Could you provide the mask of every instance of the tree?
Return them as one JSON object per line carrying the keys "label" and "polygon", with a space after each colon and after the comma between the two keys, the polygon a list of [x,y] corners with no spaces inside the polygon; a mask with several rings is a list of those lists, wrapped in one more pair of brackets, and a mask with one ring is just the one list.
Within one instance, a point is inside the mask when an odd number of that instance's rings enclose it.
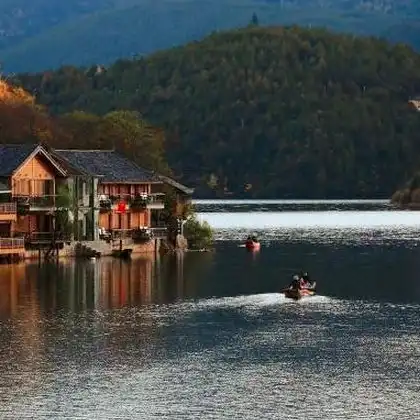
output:
{"label": "tree", "polygon": [[111,112],[102,117],[80,111],[76,111],[65,115],[58,120],[69,137],[66,142],[74,148],[115,149],[130,158],[141,166],[165,174],[170,174],[170,170],[165,158],[165,151],[164,147],[165,139],[163,131],[150,125],[142,119],[138,112],[121,110]]}
{"label": "tree", "polygon": [[420,113],[410,108],[406,102],[420,93],[420,57],[406,46],[389,44],[383,40],[331,33],[323,29],[308,29],[296,27],[251,27],[214,34],[199,42],[157,53],[139,60],[120,60],[102,73],[88,76],[84,69],[63,69],[50,73],[48,81],[43,83],[39,75],[25,75],[22,80],[55,115],[83,108],[91,117],[88,131],[80,116],[67,131],[73,136],[68,144],[77,143],[79,147],[114,147],[131,154],[141,166],[158,167],[167,160],[180,181],[195,188],[197,195],[212,197],[231,196],[257,198],[283,197],[306,198],[387,198],[417,170],[420,156]]}
{"label": "tree", "polygon": [[259,20],[257,14],[254,12],[251,19],[250,24],[252,26],[258,26],[259,24]]}
{"label": "tree", "polygon": [[210,226],[206,221],[201,222],[195,217],[197,216],[189,217],[184,226],[184,235],[188,242],[189,248],[196,250],[209,249],[213,242],[213,234],[212,230]]}

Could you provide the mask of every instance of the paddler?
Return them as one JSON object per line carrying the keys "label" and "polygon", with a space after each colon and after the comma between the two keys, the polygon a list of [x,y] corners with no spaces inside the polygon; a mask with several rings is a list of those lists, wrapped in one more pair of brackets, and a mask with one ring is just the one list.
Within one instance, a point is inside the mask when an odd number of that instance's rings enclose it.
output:
{"label": "paddler", "polygon": [[296,290],[301,288],[300,280],[301,280],[298,275],[293,275],[292,281],[289,286],[290,289]]}

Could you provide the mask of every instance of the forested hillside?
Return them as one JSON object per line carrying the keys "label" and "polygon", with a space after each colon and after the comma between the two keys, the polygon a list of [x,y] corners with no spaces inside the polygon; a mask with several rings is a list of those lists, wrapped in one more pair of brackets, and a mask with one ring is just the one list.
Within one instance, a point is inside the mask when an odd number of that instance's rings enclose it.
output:
{"label": "forested hillside", "polygon": [[77,110],[103,115],[114,110],[135,110],[155,126],[164,128],[166,132],[166,148],[169,164],[182,181],[197,188],[197,193],[208,196],[232,194],[236,196],[263,197],[388,197],[416,170],[420,162],[420,113],[409,107],[408,100],[420,91],[420,56],[405,46],[392,46],[381,40],[332,34],[326,31],[276,27],[270,28],[249,27],[245,29],[215,34],[203,40],[137,60],[119,61],[107,69],[99,68],[82,69],[67,67],[55,72],[19,75],[16,82],[37,95],[37,100],[57,115]]}
{"label": "forested hillside", "polygon": [[254,12],[262,25],[295,24],[306,26],[324,26],[333,30],[381,36],[400,42],[407,42],[416,47],[420,48],[420,32],[418,24],[420,16],[420,3],[413,0],[162,0],[158,1],[146,0],[1,0],[0,5],[0,54],[3,70],[12,72],[41,70],[58,67],[63,64],[86,65],[95,64],[108,64],[119,58],[147,54],[194,40],[198,40],[214,31],[237,28],[246,25]]}
{"label": "forested hillside", "polygon": [[144,121],[135,111],[115,111],[102,116],[91,115],[83,112],[77,112],[55,117],[49,115],[46,108],[37,104],[34,98],[22,89],[12,87],[4,81],[0,81],[0,143],[42,143],[52,147],[65,148],[97,148],[106,149],[115,148],[132,159],[145,168],[157,170],[165,174],[171,174],[164,156],[164,135],[163,131],[152,126]]}

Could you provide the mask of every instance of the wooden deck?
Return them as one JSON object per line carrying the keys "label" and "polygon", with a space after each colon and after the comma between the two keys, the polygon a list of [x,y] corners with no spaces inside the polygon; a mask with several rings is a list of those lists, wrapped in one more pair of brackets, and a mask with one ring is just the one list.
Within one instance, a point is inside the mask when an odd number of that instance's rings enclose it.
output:
{"label": "wooden deck", "polygon": [[16,203],[15,203],[9,202],[11,203],[0,203],[0,222],[15,222],[17,219],[17,207]]}
{"label": "wooden deck", "polygon": [[25,242],[24,238],[0,238],[0,255],[4,255],[23,254],[25,251]]}

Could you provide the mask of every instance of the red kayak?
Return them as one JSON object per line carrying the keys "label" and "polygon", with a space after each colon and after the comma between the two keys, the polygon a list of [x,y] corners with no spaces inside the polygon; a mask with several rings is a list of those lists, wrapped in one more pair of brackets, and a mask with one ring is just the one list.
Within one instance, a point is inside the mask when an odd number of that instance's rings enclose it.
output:
{"label": "red kayak", "polygon": [[245,244],[246,248],[250,250],[259,250],[261,245],[260,246],[260,242],[258,242],[251,240],[247,240]]}

